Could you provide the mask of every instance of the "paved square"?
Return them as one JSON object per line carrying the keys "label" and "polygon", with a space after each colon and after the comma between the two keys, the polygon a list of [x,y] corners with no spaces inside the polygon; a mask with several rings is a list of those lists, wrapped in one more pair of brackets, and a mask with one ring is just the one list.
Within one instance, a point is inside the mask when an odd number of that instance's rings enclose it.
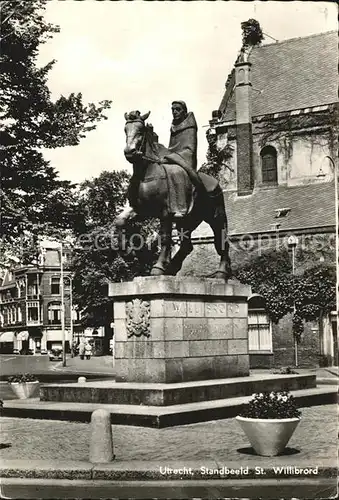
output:
{"label": "paved square", "polygon": [[[154,429],[129,426],[113,426],[114,449],[117,461],[159,462],[159,466],[169,461],[183,464],[193,460],[204,465],[204,461],[212,459],[219,463],[236,462],[242,465],[259,465],[264,458],[253,455],[244,434],[234,419],[226,419],[182,426]],[[12,445],[0,450],[1,459],[54,460],[88,460],[89,448],[89,424],[58,421],[11,418],[4,417],[0,420],[1,432],[1,443]],[[337,405],[324,405],[302,409],[302,419],[288,445],[287,454],[269,460],[274,464],[298,465],[298,463],[307,461],[316,466],[330,463],[335,467],[337,463]]]}

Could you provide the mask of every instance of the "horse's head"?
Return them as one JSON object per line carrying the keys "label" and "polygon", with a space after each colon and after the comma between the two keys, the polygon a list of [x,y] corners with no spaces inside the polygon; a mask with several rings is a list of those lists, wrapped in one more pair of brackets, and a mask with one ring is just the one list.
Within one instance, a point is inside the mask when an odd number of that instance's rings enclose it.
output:
{"label": "horse's head", "polygon": [[129,162],[133,163],[142,155],[143,151],[143,144],[145,141],[145,136],[146,130],[145,125],[145,121],[149,116],[151,112],[141,115],[139,111],[133,111],[124,114],[126,122],[125,127],[126,141],[126,145],[124,151],[125,157]]}

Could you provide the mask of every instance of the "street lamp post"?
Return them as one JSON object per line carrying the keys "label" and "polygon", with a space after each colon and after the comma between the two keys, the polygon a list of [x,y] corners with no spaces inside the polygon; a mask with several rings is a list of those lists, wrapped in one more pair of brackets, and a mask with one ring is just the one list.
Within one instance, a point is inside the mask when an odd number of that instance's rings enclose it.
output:
{"label": "street lamp post", "polygon": [[72,287],[73,281],[72,277],[67,275],[68,276],[64,276],[64,279],[69,279],[70,295],[70,329],[71,347],[71,357],[74,357],[73,342],[73,306]]}
{"label": "street lamp post", "polygon": [[110,326],[113,331],[112,344],[111,346],[112,350],[112,366],[114,369],[115,365],[115,326],[114,322],[111,322]]}
{"label": "street lamp post", "polygon": [[[48,241],[49,245],[53,242],[57,244],[50,247],[58,250],[60,257],[60,285],[61,307],[61,320],[62,342],[62,366],[65,367],[66,365],[66,343],[65,320],[65,308],[64,285],[64,263],[63,258],[64,242],[53,238]],[[70,280],[71,290],[71,296],[70,298],[72,302],[72,282]],[[72,337],[73,335],[73,329],[72,318],[71,320],[71,325]],[[70,276],[65,276],[67,277],[71,280]],[[72,310],[72,303],[71,304],[71,312]]]}
{"label": "street lamp post", "polygon": [[64,291],[64,280],[63,257],[63,244],[64,243],[60,242],[60,283],[61,305],[61,318],[62,340],[62,366],[65,367],[66,365],[66,361],[65,340],[65,314]]}
{"label": "street lamp post", "polygon": [[71,342],[71,357],[74,357],[73,340],[73,308],[72,289],[72,280],[70,277],[70,324]]}
{"label": "street lamp post", "polygon": [[338,169],[334,161],[331,156],[325,156],[330,162],[332,166],[334,172],[335,194],[335,231],[336,233],[335,238],[336,254],[335,252],[336,258],[336,315],[337,327],[336,331],[337,335],[337,346],[339,341],[338,337],[339,333],[338,328],[339,304],[339,208],[338,203],[339,205],[338,196]]}
{"label": "street lamp post", "polygon": [[[339,193],[338,184],[338,169],[336,164],[331,156],[327,155],[323,159],[328,159],[330,163],[333,170],[334,177],[335,213],[335,243],[336,275],[336,319],[338,324],[339,308],[339,208],[338,191]],[[325,175],[322,171],[322,169],[320,166],[320,171],[317,177],[322,177]],[[337,327],[337,346],[339,342],[338,336],[339,334],[338,326]]]}
{"label": "street lamp post", "polygon": [[[291,250],[292,254],[292,267],[293,285],[294,287],[295,266],[295,254],[296,248],[298,244],[298,239],[296,236],[292,235],[288,238],[287,244],[288,242],[288,246]],[[297,338],[298,337],[294,336],[294,345],[295,363],[296,368],[298,365],[298,345]],[[293,305],[293,311],[295,314],[295,302]]]}
{"label": "street lamp post", "polygon": [[330,162],[333,169],[334,174],[335,192],[335,228],[336,234],[335,238],[336,252],[336,309],[337,317],[338,319],[339,305],[339,215],[338,210],[339,212],[338,199],[338,170],[336,165],[334,161],[331,156],[325,156]]}
{"label": "street lamp post", "polygon": [[[337,317],[339,310],[339,217],[338,182],[338,170],[336,165],[332,157],[326,154],[322,160],[328,159],[330,163],[333,170],[334,177],[335,199],[335,231],[336,259],[336,309]],[[322,161],[319,172],[317,176],[319,178],[325,177],[326,174],[323,172],[322,167],[323,162]]]}

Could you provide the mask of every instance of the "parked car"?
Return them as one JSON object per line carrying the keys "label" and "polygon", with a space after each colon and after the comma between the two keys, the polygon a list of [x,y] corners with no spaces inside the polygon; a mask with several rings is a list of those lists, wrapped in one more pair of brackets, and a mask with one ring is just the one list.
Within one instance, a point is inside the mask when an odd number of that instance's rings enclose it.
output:
{"label": "parked car", "polygon": [[63,359],[62,352],[62,350],[60,349],[51,349],[49,352],[49,360],[52,361],[58,361]]}
{"label": "parked car", "polygon": [[40,353],[42,355],[47,355],[48,353],[48,351],[44,349],[42,349]]}

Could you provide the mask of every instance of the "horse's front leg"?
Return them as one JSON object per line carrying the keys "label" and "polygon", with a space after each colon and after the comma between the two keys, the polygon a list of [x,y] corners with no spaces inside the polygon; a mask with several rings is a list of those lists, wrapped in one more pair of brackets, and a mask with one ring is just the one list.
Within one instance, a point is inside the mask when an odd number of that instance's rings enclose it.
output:
{"label": "horse's front leg", "polygon": [[171,258],[172,232],[172,219],[173,218],[169,217],[160,221],[160,227],[161,250],[157,261],[153,267],[151,271],[151,276],[164,275]]}
{"label": "horse's front leg", "polygon": [[115,235],[117,239],[117,244],[120,251],[124,252],[126,249],[126,240],[124,232],[127,225],[131,221],[137,217],[137,214],[132,207],[126,206],[120,214],[116,217],[114,221],[115,231]]}
{"label": "horse's front leg", "polygon": [[171,275],[176,275],[181,268],[184,261],[188,255],[192,252],[193,248],[191,238],[191,234],[194,229],[198,226],[201,221],[195,220],[189,217],[184,224],[177,223],[176,226],[177,227],[179,243],[180,245],[178,250],[172,258],[170,263],[167,269],[166,274]]}
{"label": "horse's front leg", "polygon": [[134,209],[130,206],[126,206],[123,210],[116,218],[114,221],[114,225],[118,231],[123,229],[129,221],[130,221],[136,218],[137,214]]}

